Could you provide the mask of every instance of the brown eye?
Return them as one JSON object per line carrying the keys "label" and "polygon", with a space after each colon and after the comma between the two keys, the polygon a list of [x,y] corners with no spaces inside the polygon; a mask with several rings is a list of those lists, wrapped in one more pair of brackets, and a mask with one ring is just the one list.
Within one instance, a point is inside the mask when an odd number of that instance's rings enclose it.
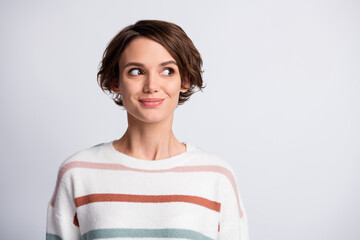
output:
{"label": "brown eye", "polygon": [[128,73],[130,74],[128,75],[137,76],[141,74],[141,70],[136,68],[135,69],[131,69]]}
{"label": "brown eye", "polygon": [[174,70],[170,68],[165,68],[167,69],[164,69],[162,73],[164,74],[162,75],[168,76],[172,75],[174,72]]}

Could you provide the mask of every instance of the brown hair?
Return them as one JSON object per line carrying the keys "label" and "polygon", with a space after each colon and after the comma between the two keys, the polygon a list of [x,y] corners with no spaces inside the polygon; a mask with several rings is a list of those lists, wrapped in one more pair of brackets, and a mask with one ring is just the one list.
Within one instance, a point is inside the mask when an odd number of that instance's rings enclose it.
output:
{"label": "brown hair", "polygon": [[119,74],[119,69],[118,62],[120,59],[121,55],[129,43],[137,37],[146,37],[159,43],[166,49],[175,60],[179,68],[181,79],[181,87],[183,87],[187,76],[190,82],[190,86],[186,92],[180,92],[178,105],[180,105],[187,101],[194,92],[194,88],[198,87],[201,92],[204,87],[203,85],[202,72],[203,74],[202,65],[203,63],[200,54],[191,40],[183,30],[181,27],[173,23],[157,20],[141,20],[132,25],[130,25],[121,30],[110,42],[104,52],[103,56],[97,76],[98,84],[105,93],[112,93],[113,99],[116,104],[120,106],[123,106],[121,95],[112,91],[112,86],[117,85]]}

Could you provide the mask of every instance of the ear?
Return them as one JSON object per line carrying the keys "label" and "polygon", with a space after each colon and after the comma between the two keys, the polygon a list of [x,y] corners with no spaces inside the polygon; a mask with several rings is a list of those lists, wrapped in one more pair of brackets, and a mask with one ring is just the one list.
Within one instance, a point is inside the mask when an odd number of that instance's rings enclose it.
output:
{"label": "ear", "polygon": [[111,85],[111,90],[115,93],[119,93],[117,94],[121,93],[119,85],[119,79],[115,78],[113,79],[112,80],[112,81],[110,85]]}
{"label": "ear", "polygon": [[181,87],[181,90],[179,90],[183,93],[187,91],[190,87],[190,77],[188,76],[184,78],[186,79],[185,80],[183,84],[181,84],[185,87]]}

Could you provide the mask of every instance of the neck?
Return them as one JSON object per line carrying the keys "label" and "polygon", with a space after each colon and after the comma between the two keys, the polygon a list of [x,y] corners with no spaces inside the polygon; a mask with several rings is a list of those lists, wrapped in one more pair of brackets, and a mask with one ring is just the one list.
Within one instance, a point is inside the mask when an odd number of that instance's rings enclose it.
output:
{"label": "neck", "polygon": [[165,121],[153,123],[142,122],[134,118],[128,113],[128,128],[122,137],[114,142],[115,149],[125,154],[139,159],[156,160],[168,158],[180,154],[186,150],[186,146],[178,141],[174,135],[172,129],[173,115]]}

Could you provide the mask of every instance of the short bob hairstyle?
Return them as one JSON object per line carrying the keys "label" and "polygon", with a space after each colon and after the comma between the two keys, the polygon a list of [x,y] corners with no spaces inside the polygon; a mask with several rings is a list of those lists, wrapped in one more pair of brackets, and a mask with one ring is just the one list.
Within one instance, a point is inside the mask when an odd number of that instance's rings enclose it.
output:
{"label": "short bob hairstyle", "polygon": [[123,102],[120,94],[112,91],[112,87],[117,85],[119,78],[119,61],[123,52],[129,43],[136,38],[141,37],[145,37],[157,42],[165,48],[175,60],[179,68],[181,79],[181,87],[183,87],[187,78],[188,78],[190,82],[188,90],[184,93],[180,92],[178,105],[180,105],[187,101],[194,92],[195,87],[202,91],[204,87],[203,85],[202,72],[203,74],[202,65],[203,63],[200,54],[191,40],[183,30],[181,27],[173,23],[157,20],[141,20],[132,25],[130,25],[121,30],[110,42],[104,52],[97,76],[97,81],[103,92],[109,94],[111,93],[114,101],[118,106],[123,106]]}

